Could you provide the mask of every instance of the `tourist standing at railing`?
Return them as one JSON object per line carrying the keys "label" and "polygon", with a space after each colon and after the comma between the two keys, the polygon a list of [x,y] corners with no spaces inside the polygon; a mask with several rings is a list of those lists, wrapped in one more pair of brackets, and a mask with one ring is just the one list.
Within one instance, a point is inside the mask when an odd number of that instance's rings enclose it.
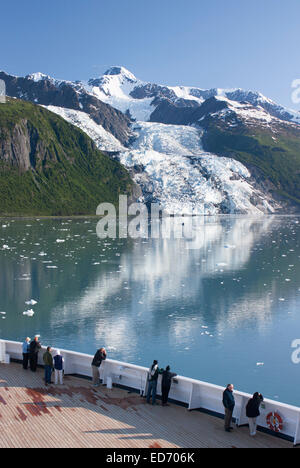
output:
{"label": "tourist standing at railing", "polygon": [[232,417],[235,405],[235,399],[233,393],[234,387],[232,384],[228,384],[224,392],[223,393],[223,403],[225,410],[225,431],[229,432],[233,429],[231,426]]}
{"label": "tourist standing at railing", "polygon": [[51,378],[53,367],[53,358],[51,352],[51,347],[47,347],[47,351],[46,351],[43,356],[45,375],[45,385],[51,384]]}
{"label": "tourist standing at railing", "polygon": [[158,377],[161,372],[158,367],[158,361],[154,359],[153,363],[148,372],[148,384],[147,399],[147,403],[150,403],[150,399],[152,395],[152,405],[156,405],[156,397],[157,387]]}
{"label": "tourist standing at railing", "polygon": [[39,350],[41,349],[41,345],[39,341],[39,337],[36,335],[34,339],[34,340],[31,341],[29,349],[29,355],[30,367],[31,371],[35,372],[37,367],[38,357]]}
{"label": "tourist standing at railing", "polygon": [[61,355],[60,350],[58,350],[57,349],[56,354],[53,359],[54,365],[54,369],[55,379],[54,381],[56,386],[58,383],[58,379],[61,385],[63,385],[63,365],[64,361],[62,356]]}
{"label": "tourist standing at railing", "polygon": [[162,393],[162,406],[168,406],[168,397],[172,381],[172,379],[178,374],[170,372],[170,366],[167,366],[165,370],[162,373],[162,387],[161,385]]}
{"label": "tourist standing at railing", "polygon": [[23,369],[26,370],[28,369],[29,354],[30,346],[30,339],[28,336],[23,343],[22,347],[23,361]]}
{"label": "tourist standing at railing", "polygon": [[256,435],[257,423],[257,418],[260,414],[259,410],[260,406],[263,401],[263,395],[257,392],[255,393],[254,393],[252,398],[248,401],[246,408],[246,415],[248,418],[249,422],[250,436],[254,436]]}
{"label": "tourist standing at railing", "polygon": [[102,362],[106,359],[107,355],[106,351],[104,347],[102,347],[96,352],[91,365],[92,365],[92,373],[93,385],[97,388],[100,384],[100,369]]}

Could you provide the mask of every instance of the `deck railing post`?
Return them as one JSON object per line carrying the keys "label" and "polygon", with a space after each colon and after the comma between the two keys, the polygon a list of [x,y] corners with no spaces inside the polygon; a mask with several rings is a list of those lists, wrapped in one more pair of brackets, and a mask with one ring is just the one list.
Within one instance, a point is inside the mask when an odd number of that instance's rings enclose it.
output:
{"label": "deck railing post", "polygon": [[245,397],[243,395],[241,398],[240,404],[237,408],[236,415],[236,423],[238,426],[242,426],[243,425],[248,424],[248,419],[246,415],[246,407],[248,399],[248,398]]}
{"label": "deck railing post", "polygon": [[4,340],[0,340],[0,361],[1,363],[5,362],[6,346],[6,342]]}
{"label": "deck railing post", "polygon": [[298,413],[298,415],[297,419],[295,435],[294,440],[294,445],[296,445],[300,444],[300,413]]}
{"label": "deck railing post", "polygon": [[201,406],[201,388],[199,385],[192,383],[191,386],[189,402],[188,410],[199,409]]}

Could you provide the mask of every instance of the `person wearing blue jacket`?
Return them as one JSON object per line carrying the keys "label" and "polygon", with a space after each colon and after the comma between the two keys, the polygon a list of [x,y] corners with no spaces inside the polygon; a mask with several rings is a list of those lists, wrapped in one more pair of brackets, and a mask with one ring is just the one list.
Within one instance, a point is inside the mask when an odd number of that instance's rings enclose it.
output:
{"label": "person wearing blue jacket", "polygon": [[152,396],[152,405],[156,405],[156,397],[157,387],[158,377],[161,372],[158,366],[158,361],[154,359],[153,363],[148,372],[148,385],[147,396],[146,400],[149,405],[150,403],[150,399]]}
{"label": "person wearing blue jacket", "polygon": [[23,361],[23,369],[26,370],[28,369],[29,355],[30,339],[28,336],[23,343],[22,347]]}
{"label": "person wearing blue jacket", "polygon": [[226,432],[230,432],[233,428],[232,429],[231,424],[233,412],[235,405],[235,399],[233,393],[234,387],[232,384],[228,384],[224,392],[223,393],[223,405],[225,409],[225,430]]}

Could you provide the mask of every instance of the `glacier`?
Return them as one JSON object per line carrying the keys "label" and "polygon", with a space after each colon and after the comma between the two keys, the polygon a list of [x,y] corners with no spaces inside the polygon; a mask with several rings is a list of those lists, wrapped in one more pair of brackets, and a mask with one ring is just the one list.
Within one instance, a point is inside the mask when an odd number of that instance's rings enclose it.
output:
{"label": "glacier", "polygon": [[[202,130],[192,127],[145,122],[137,122],[132,126],[137,136],[130,149],[120,152],[119,159],[122,164],[132,171],[134,181],[141,186],[143,193],[143,201],[159,203],[166,212],[173,214],[184,213],[213,215],[220,213],[245,213],[260,214],[264,212],[273,212],[273,208],[251,184],[251,174],[243,164],[231,158],[221,157],[204,151],[202,145]],[[258,196],[261,200],[261,204],[255,207],[251,201],[254,195]]]}
{"label": "glacier", "polygon": [[[231,213],[252,214],[273,213],[274,208],[257,189],[252,186],[251,174],[243,164],[231,158],[218,156],[203,150],[202,143],[202,130],[194,126],[173,125],[139,121],[132,124],[132,129],[134,138],[130,148],[126,148],[111,134],[100,125],[96,124],[86,113],[69,109],[47,106],[49,110],[56,113],[84,131],[93,139],[100,150],[118,154],[118,160],[129,170],[135,183],[141,187],[143,195],[138,201],[150,203],[158,203],[167,212],[173,214],[187,213],[213,215],[220,213]],[[255,205],[252,203],[253,197],[261,202]]]}

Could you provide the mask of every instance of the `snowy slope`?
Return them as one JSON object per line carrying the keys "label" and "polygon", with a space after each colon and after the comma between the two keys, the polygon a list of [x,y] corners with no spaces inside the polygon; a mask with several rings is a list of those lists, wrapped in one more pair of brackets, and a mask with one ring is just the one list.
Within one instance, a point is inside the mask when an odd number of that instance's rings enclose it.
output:
{"label": "snowy slope", "polygon": [[[215,214],[223,212],[234,213],[249,213],[258,214],[264,212],[273,212],[273,206],[252,186],[251,176],[247,168],[240,163],[230,158],[222,158],[210,153],[203,151],[201,140],[201,130],[193,127],[167,125],[155,123],[138,122],[133,126],[137,137],[131,149],[120,153],[120,162],[128,168],[133,170],[135,181],[142,187],[145,201],[158,202],[170,213],[192,212],[199,214]],[[252,202],[253,197],[261,200],[255,207]]]}
{"label": "snowy slope", "polygon": [[107,131],[100,125],[99,125],[86,113],[69,109],[53,106],[44,106],[49,110],[59,115],[72,124],[78,127],[86,133],[89,137],[93,139],[96,144],[98,148],[104,151],[115,152],[121,151],[125,149],[119,141],[112,134]]}

